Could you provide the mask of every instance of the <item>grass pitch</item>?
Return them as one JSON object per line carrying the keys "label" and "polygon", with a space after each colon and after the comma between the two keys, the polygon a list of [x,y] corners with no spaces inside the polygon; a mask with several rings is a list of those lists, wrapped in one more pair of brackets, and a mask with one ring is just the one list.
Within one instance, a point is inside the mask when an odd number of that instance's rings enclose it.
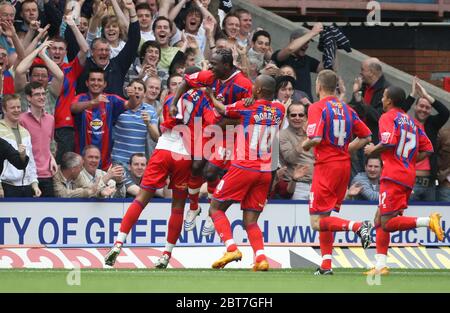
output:
{"label": "grass pitch", "polygon": [[[312,276],[313,269],[285,269],[254,273],[248,270],[241,270],[231,269],[217,270],[183,269],[149,270],[81,269],[79,277],[80,285],[68,286],[67,279],[70,270],[26,269],[1,269],[0,274],[0,292],[115,292],[196,293],[253,292],[281,293],[290,293],[311,292],[315,293],[332,292],[343,292],[347,293],[362,292],[374,293],[381,292],[450,292],[450,270],[408,270],[392,269],[390,276],[382,276],[378,286],[375,279],[370,284],[360,269],[335,269],[335,276]],[[77,277],[72,275],[72,279]]]}

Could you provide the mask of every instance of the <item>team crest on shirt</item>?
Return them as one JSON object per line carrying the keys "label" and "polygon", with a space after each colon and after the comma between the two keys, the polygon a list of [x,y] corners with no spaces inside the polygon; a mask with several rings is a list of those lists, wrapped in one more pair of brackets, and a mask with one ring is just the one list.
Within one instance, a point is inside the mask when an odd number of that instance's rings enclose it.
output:
{"label": "team crest on shirt", "polygon": [[198,73],[194,73],[190,75],[189,76],[190,79],[197,79],[199,73],[197,72]]}
{"label": "team crest on shirt", "polygon": [[219,102],[224,102],[225,100],[225,98],[222,93],[218,93],[216,96],[217,100],[221,101]]}
{"label": "team crest on shirt", "polygon": [[311,136],[314,135],[316,127],[316,123],[308,125],[307,130],[307,136]]}
{"label": "team crest on shirt", "polygon": [[92,129],[97,131],[97,130],[101,129],[103,125],[103,121],[99,120],[100,119],[95,119],[90,122],[90,127],[91,125]]}
{"label": "team crest on shirt", "polygon": [[387,132],[383,132],[381,135],[381,140],[382,144],[386,144],[389,143],[389,138],[390,140],[391,133]]}

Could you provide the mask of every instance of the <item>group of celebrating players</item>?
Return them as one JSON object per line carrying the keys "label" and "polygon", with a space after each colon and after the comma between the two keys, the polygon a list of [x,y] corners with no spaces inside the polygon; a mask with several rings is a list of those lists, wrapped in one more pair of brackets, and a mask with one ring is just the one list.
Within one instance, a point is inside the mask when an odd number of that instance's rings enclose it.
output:
{"label": "group of celebrating players", "polygon": [[[272,153],[278,132],[285,120],[286,109],[282,103],[274,101],[276,82],[270,75],[260,75],[253,83],[234,66],[232,52],[228,49],[219,49],[212,56],[210,70],[204,71],[194,68],[188,69],[185,79],[176,92],[165,99],[164,108],[164,121],[161,125],[162,133],[142,179],[140,192],[130,205],[122,221],[116,242],[105,258],[105,265],[113,266],[132,227],[157,190],[165,186],[168,176],[173,194],[166,246],[155,267],[164,269],[168,266],[172,251],[182,230],[185,203],[188,197],[191,203],[184,222],[185,231],[195,228],[195,220],[199,213],[198,198],[200,187],[206,180],[211,197],[209,219],[202,230],[202,234],[206,235],[216,231],[227,248],[225,254],[211,265],[216,269],[224,268],[229,262],[241,260],[242,254],[234,241],[230,224],[225,212],[235,202],[241,203],[244,228],[254,252],[253,271],[268,271],[269,265],[264,250],[263,236],[257,221],[266,204],[278,163]],[[338,76],[330,69],[319,72],[316,83],[316,93],[319,99],[308,108],[307,140],[301,145],[305,151],[314,148],[315,161],[309,206],[312,227],[319,232],[322,263],[314,274],[319,275],[333,274],[332,267],[333,231],[353,231],[360,237],[363,248],[368,248],[372,241],[371,234],[373,226],[369,221],[350,221],[330,215],[332,211],[338,212],[345,196],[350,177],[350,153],[362,149],[368,155],[380,153],[384,163],[380,186],[380,203],[375,219],[377,259],[376,267],[367,273],[387,274],[386,258],[391,232],[419,227],[429,227],[441,241],[443,237],[439,213],[433,213],[428,217],[403,217],[415,179],[415,163],[432,151],[432,145],[422,129],[401,108],[406,95],[402,89],[392,86],[385,90],[382,102],[385,113],[379,120],[380,143],[376,146],[370,144],[372,133],[352,108],[338,99],[335,93],[338,82]],[[225,136],[209,153],[204,153],[208,144],[205,134],[207,126],[224,127],[228,125],[240,126],[240,135]]]}

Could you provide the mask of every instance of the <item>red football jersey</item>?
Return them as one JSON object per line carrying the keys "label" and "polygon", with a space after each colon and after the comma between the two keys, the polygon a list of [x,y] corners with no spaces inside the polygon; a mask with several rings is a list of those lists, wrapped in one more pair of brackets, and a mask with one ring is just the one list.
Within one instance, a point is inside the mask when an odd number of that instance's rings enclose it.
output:
{"label": "red football jersey", "polygon": [[255,101],[253,105],[245,108],[244,101],[239,101],[231,105],[225,106],[225,115],[228,117],[241,120],[241,127],[237,133],[237,137],[235,141],[234,156],[231,161],[231,165],[242,168],[265,172],[271,171],[272,157],[272,147],[274,140],[278,135],[279,129],[284,118],[285,110],[283,104],[261,99]]}
{"label": "red football jersey", "polygon": [[423,130],[415,124],[413,119],[408,116],[401,108],[393,108],[381,116],[379,122],[379,130],[380,142],[385,146],[391,148],[382,152],[381,156],[383,161],[383,167],[381,179],[387,179],[410,188],[413,188],[415,182],[416,160],[418,152],[426,151],[433,152],[433,148],[431,142],[428,138]]}
{"label": "red football jersey", "polygon": [[185,76],[185,79],[189,86],[193,88],[210,87],[212,88],[215,94],[216,98],[224,104],[229,105],[245,98],[251,97],[252,89],[252,82],[239,71],[235,71],[229,78],[223,81],[220,80],[215,77],[212,71],[208,70],[209,71],[202,71]]}
{"label": "red football jersey", "polygon": [[321,142],[314,149],[316,164],[328,162],[339,162],[351,160],[348,151],[348,145],[353,139],[354,135],[360,138],[365,138],[371,136],[371,132],[367,126],[362,122],[356,112],[350,107],[333,96],[329,96],[311,105],[308,110],[308,117],[307,134],[309,139],[321,138]]}
{"label": "red football jersey", "polygon": [[73,116],[70,109],[75,97],[76,90],[77,80],[83,71],[84,67],[80,63],[80,62],[77,56],[74,60],[69,63],[64,63],[61,67],[62,72],[63,70],[64,76],[63,87],[55,105],[55,127],[56,129],[64,127],[74,127],[74,121]]}

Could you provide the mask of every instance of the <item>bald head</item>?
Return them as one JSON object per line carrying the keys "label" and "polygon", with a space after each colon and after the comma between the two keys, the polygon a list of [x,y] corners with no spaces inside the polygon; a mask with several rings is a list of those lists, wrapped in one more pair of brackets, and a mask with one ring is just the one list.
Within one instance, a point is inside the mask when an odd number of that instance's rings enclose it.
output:
{"label": "bald head", "polygon": [[364,82],[370,85],[371,85],[375,84],[378,79],[383,75],[381,62],[378,58],[374,58],[372,57],[363,61],[361,67],[361,75],[363,79]]}
{"label": "bald head", "polygon": [[266,75],[262,74],[257,77],[254,84],[253,89],[253,94],[257,95],[258,98],[263,98],[268,100],[272,100],[274,97],[276,87],[276,83],[275,79],[268,75]]}

